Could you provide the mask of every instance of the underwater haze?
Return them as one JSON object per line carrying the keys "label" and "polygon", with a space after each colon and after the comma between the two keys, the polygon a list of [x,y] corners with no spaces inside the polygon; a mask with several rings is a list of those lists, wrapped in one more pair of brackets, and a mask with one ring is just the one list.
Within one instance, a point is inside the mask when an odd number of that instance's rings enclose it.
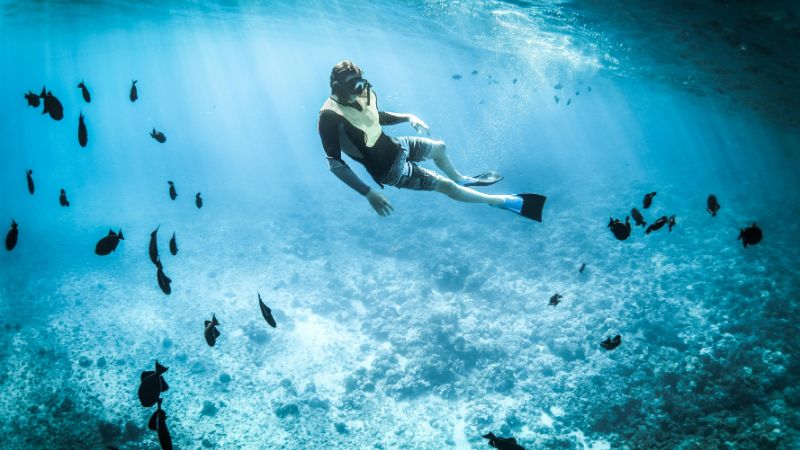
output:
{"label": "underwater haze", "polygon": [[[0,1],[0,224],[4,237],[13,219],[20,233],[15,248],[0,253],[0,449],[155,449],[161,444],[147,423],[156,408],[144,408],[137,397],[142,372],[162,363],[169,389],[161,395],[175,449],[491,449],[483,434],[511,437],[527,449],[800,449],[800,271],[800,78],[800,12],[795,1],[404,1],[132,2]],[[330,68],[346,58],[362,67],[383,110],[417,115],[429,125],[431,137],[445,141],[456,168],[469,175],[496,169],[506,179],[481,191],[502,194],[533,192],[548,196],[541,224],[487,205],[459,203],[437,193],[383,188],[395,211],[387,218],[330,172],[317,128],[319,109],[329,95]],[[609,216],[623,221],[636,206],[649,223],[674,214],[676,225],[646,234],[639,226],[622,242],[608,230]],[[63,103],[64,117],[58,121],[27,104],[24,94],[44,87]],[[157,228],[160,260],[171,281],[172,295],[162,293],[148,251],[150,233]],[[98,257],[94,245],[111,230],[125,234],[114,253]],[[764,240],[744,248],[739,231],[756,222]],[[214,314],[221,325],[213,348],[204,340],[204,325]],[[417,134],[407,123],[383,127],[392,137]],[[271,309],[278,327],[269,327],[259,309],[258,294]],[[344,158],[363,180],[380,191],[360,164]],[[78,145],[79,115],[84,117],[89,143]],[[706,210],[709,193],[722,206],[714,218]],[[599,342],[619,334],[623,342],[609,351]],[[179,252],[172,256],[167,244],[174,231]],[[81,80],[91,92],[90,104],[81,98]],[[149,136],[153,128],[166,134],[164,144]],[[643,209],[642,198],[656,191],[651,208]],[[59,206],[59,189],[64,189],[71,206]],[[32,196],[25,182],[28,169],[36,186]],[[173,181],[178,197],[170,199],[167,181]],[[547,303],[556,292],[563,297],[555,307]],[[135,79],[139,100],[128,97]]]}

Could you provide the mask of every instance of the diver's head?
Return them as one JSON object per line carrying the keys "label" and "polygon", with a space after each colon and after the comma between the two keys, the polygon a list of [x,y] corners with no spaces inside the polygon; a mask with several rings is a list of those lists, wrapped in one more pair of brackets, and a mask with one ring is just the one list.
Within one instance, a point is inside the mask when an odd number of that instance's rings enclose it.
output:
{"label": "diver's head", "polygon": [[366,90],[369,89],[369,82],[363,77],[363,73],[361,69],[351,61],[347,60],[340,62],[333,67],[330,77],[330,85],[332,94],[336,96],[338,100],[346,102],[352,102]]}

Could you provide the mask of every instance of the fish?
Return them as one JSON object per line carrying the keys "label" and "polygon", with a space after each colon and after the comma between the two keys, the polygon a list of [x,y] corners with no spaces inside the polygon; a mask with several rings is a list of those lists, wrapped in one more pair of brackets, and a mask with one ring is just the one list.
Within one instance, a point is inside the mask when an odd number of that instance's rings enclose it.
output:
{"label": "fish", "polygon": [[177,196],[177,195],[174,184],[172,181],[168,181],[169,186],[169,195],[172,200],[175,200]]}
{"label": "fish", "polygon": [[155,230],[151,232],[149,244],[149,256],[153,264],[157,264],[158,259],[159,259],[157,243],[157,234],[160,224]]}
{"label": "fish", "polygon": [[71,205],[70,204],[66,196],[66,191],[62,188],[60,191],[59,202],[62,207],[68,207]]}
{"label": "fish", "polygon": [[566,103],[566,104],[568,107],[571,103],[571,98],[569,98]]}
{"label": "fish", "polygon": [[24,97],[27,101],[28,102],[28,106],[34,107],[38,107],[40,104],[40,100],[39,96],[31,91],[30,91],[24,95]]}
{"label": "fish", "polygon": [[78,136],[78,140],[81,147],[86,147],[88,141],[88,137],[87,130],[82,112],[81,112],[79,116]]}
{"label": "fish", "polygon": [[455,80],[459,80],[463,77],[459,74],[454,74],[453,76],[452,74],[452,79]]}
{"label": "fish", "polygon": [[133,79],[129,97],[131,102],[135,102],[138,98],[138,91],[136,85],[138,81],[139,80],[134,80]]}
{"label": "fish", "polygon": [[656,221],[646,228],[645,233],[645,234],[649,235],[652,231],[656,231],[660,229],[666,224],[668,223],[669,219],[665,216],[661,216],[661,217],[656,220]]}
{"label": "fish", "polygon": [[562,85],[561,83],[557,83],[557,84],[553,86],[553,89],[557,90],[561,90],[563,86]]}
{"label": "fish", "polygon": [[592,90],[591,86],[587,86],[587,91],[589,92],[593,91]]}
{"label": "fish", "polygon": [[522,446],[518,444],[515,438],[511,437],[506,438],[504,437],[498,437],[496,436],[491,432],[482,436],[484,439],[488,439],[488,444],[492,447],[496,448],[500,450],[526,450]]}
{"label": "fish", "polygon": [[157,131],[154,127],[149,135],[158,142],[160,143],[164,143],[166,141],[166,137],[163,132]]}
{"label": "fish", "polygon": [[643,208],[646,209],[650,207],[652,203],[653,198],[656,194],[656,192],[651,192],[653,193],[646,193],[643,200]]}
{"label": "fish", "polygon": [[634,208],[631,211],[631,216],[634,218],[635,222],[635,226],[640,226],[644,227],[646,224],[642,215],[639,211],[638,209]]}
{"label": "fish", "polygon": [[172,255],[176,255],[178,251],[178,247],[177,247],[175,234],[174,232],[169,242],[169,246],[170,252]]}
{"label": "fish", "polygon": [[752,225],[744,229],[740,229],[740,233],[737,239],[742,241],[744,249],[749,245],[751,246],[758,244],[763,238],[763,231],[759,228],[755,222]]}
{"label": "fish", "polygon": [[76,86],[81,89],[82,92],[82,96],[86,103],[90,103],[91,101],[91,96],[88,89],[85,85],[85,84],[83,80]]}
{"label": "fish", "polygon": [[564,297],[557,293],[550,297],[548,306],[555,306],[559,303],[560,303],[562,298]]}
{"label": "fish", "polygon": [[621,337],[620,335],[616,335],[612,340],[612,338],[608,338],[604,341],[600,343],[601,346],[607,350],[612,350],[618,347],[621,343]]}
{"label": "fish", "polygon": [[96,245],[95,252],[98,255],[107,255],[116,250],[120,240],[124,240],[124,237],[120,228],[119,233],[114,233],[113,230],[109,230],[109,234],[99,240]]}
{"label": "fish", "polygon": [[28,190],[31,195],[33,195],[35,190],[34,182],[32,176],[33,171],[29,169],[26,173],[27,183]]}
{"label": "fish", "polygon": [[471,74],[473,75],[477,75],[479,73],[477,69],[473,70],[472,70]]}
{"label": "fish", "polygon": [[670,233],[672,229],[676,224],[675,215],[673,215],[669,217],[668,222],[668,230]]}
{"label": "fish", "polygon": [[517,77],[516,79],[515,77],[512,81],[512,84],[516,84],[518,81]]}
{"label": "fish", "polygon": [[717,213],[720,209],[721,207],[718,202],[716,196],[712,194],[708,196],[707,201],[707,211],[712,215],[710,216],[715,217]]}
{"label": "fish", "polygon": [[276,322],[272,314],[271,309],[266,306],[263,302],[259,292],[258,295],[259,304],[262,315],[266,321],[271,327],[276,328]]}
{"label": "fish", "polygon": [[214,314],[212,314],[212,321],[204,321],[204,335],[205,339],[209,346],[213,347],[216,343],[216,339],[220,336],[220,332],[215,327],[220,324],[217,320]]}
{"label": "fish", "polygon": [[18,240],[18,224],[12,219],[11,225],[6,237],[5,244],[7,251],[11,251],[16,247]]}
{"label": "fish", "polygon": [[201,197],[201,193],[198,192],[196,195],[196,199],[195,202],[198,209],[203,207],[203,200]]}
{"label": "fish", "polygon": [[560,100],[560,98],[559,97],[554,95],[554,100],[556,104],[558,104]]}
{"label": "fish", "polygon": [[167,416],[165,412],[161,407],[163,399],[159,398],[157,401],[158,408],[151,416],[148,422],[148,428],[153,431],[156,431],[158,436],[159,442],[162,450],[172,450],[173,447],[171,437],[168,429],[166,423]]}
{"label": "fish", "polygon": [[159,398],[161,393],[167,391],[169,387],[164,379],[163,374],[169,369],[159,364],[156,359],[155,366],[155,371],[142,371],[140,378],[140,385],[138,389],[138,395],[140,402],[143,407],[150,407],[154,405]]}
{"label": "fish", "polygon": [[49,114],[51,118],[57,121],[61,120],[63,117],[63,106],[59,100],[43,87],[40,97],[44,99],[44,106],[42,114]]}
{"label": "fish", "polygon": [[631,226],[629,222],[629,216],[626,216],[626,221],[623,223],[617,219],[610,218],[610,223],[609,221],[608,227],[612,232],[617,239],[621,241],[626,239],[630,236],[631,230]]}
{"label": "fish", "polygon": [[171,295],[171,284],[172,280],[164,274],[163,267],[159,257],[155,262],[157,269],[157,282],[160,288],[165,295]]}
{"label": "fish", "polygon": [[586,267],[586,263],[582,263],[581,267],[580,265],[579,273],[583,273]]}

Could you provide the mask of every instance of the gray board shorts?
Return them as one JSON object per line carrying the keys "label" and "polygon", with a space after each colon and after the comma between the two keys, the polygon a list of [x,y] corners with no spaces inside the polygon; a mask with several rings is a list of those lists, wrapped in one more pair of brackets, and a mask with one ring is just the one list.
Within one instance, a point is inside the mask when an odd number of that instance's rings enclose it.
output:
{"label": "gray board shorts", "polygon": [[442,177],[437,173],[419,166],[415,163],[429,159],[433,147],[437,141],[427,138],[415,136],[404,136],[402,137],[391,137],[403,150],[395,161],[387,174],[382,181],[383,184],[390,185],[400,189],[404,189],[428,191],[434,190]]}

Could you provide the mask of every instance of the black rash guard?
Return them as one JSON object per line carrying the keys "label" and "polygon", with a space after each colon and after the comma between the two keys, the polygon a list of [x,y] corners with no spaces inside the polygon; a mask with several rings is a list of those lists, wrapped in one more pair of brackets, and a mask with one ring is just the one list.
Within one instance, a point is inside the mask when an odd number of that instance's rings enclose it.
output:
{"label": "black rash guard", "polygon": [[[369,149],[365,143],[365,133],[354,126],[341,116],[333,111],[327,110],[320,113],[318,128],[323,147],[329,160],[330,170],[339,178],[349,186],[361,194],[366,195],[371,188],[362,181],[342,159],[342,144],[340,140],[340,130],[344,130],[344,137],[348,139],[359,155],[348,153],[353,159],[363,164],[368,172],[378,184],[390,169],[402,150],[398,144],[383,132],[373,146]],[[406,117],[387,112],[379,111],[379,125],[392,125],[406,121]]]}

